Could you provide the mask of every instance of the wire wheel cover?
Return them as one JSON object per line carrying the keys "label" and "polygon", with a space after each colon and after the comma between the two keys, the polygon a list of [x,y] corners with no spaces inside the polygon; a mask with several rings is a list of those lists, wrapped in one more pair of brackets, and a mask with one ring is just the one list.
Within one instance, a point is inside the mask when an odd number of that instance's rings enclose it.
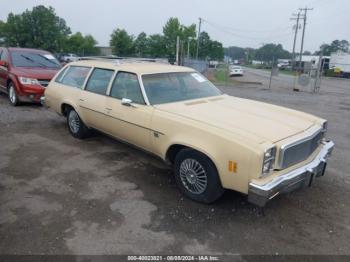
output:
{"label": "wire wheel cover", "polygon": [[187,190],[194,194],[200,194],[204,192],[206,190],[207,186],[207,174],[204,168],[197,160],[193,159],[186,159],[184,160],[183,160],[180,166],[180,177],[183,184]]}

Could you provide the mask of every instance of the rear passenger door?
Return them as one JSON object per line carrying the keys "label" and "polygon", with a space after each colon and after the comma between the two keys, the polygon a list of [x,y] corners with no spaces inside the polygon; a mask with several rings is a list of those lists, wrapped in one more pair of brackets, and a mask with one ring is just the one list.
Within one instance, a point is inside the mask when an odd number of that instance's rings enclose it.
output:
{"label": "rear passenger door", "polygon": [[108,117],[105,105],[107,100],[106,94],[114,74],[114,70],[107,69],[101,68],[94,68],[89,77],[84,89],[81,93],[79,99],[79,105],[81,109],[84,121],[90,127],[106,132],[106,124],[108,121]]}
{"label": "rear passenger door", "polygon": [[[153,107],[146,105],[137,75],[129,72],[118,72],[112,84],[109,95],[106,102],[106,109],[110,117],[108,124],[108,133],[116,137],[149,151],[152,151],[150,139],[153,134],[152,130],[150,128],[153,111]],[[122,105],[122,99],[124,98],[132,100],[131,105]]]}

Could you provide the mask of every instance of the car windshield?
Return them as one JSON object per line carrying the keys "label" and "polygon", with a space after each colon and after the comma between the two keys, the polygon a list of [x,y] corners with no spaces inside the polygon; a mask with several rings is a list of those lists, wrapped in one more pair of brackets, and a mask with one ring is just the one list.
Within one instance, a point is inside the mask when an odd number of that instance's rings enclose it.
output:
{"label": "car windshield", "polygon": [[35,67],[56,68],[54,69],[59,68],[62,66],[60,64],[54,56],[48,53],[42,53],[23,51],[12,51],[11,54],[12,62],[15,67]]}
{"label": "car windshield", "polygon": [[148,74],[142,76],[143,83],[148,99],[151,104],[161,104],[194,99],[214,96],[221,95],[221,91],[217,89],[214,85],[203,76],[196,72],[182,72],[178,73],[170,73]]}

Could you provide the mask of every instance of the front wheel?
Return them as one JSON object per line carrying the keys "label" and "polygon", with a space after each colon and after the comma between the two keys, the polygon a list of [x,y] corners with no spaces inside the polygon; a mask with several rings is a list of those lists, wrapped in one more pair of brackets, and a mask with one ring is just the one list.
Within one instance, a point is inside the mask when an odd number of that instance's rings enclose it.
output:
{"label": "front wheel", "polygon": [[174,171],[175,179],[178,187],[183,194],[189,198],[195,201],[208,204],[213,202],[222,196],[224,190],[221,185],[217,170],[212,161],[205,155],[197,151],[190,149],[184,149],[179,152],[175,158]]}
{"label": "front wheel", "polygon": [[67,115],[67,123],[69,131],[73,137],[81,139],[86,138],[89,134],[89,130],[83,122],[76,111],[75,110],[71,108],[68,112]]}
{"label": "front wheel", "polygon": [[19,104],[19,102],[18,95],[17,95],[15,87],[12,82],[11,82],[8,87],[8,97],[11,104],[11,105],[16,106],[20,105]]}

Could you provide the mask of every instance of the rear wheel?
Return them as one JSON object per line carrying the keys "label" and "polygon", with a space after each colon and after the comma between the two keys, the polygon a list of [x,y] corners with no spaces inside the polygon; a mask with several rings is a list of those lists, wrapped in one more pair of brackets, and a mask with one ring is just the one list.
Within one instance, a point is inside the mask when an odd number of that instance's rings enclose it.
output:
{"label": "rear wheel", "polygon": [[69,131],[73,137],[81,139],[88,137],[89,133],[89,130],[83,122],[76,111],[72,108],[69,108],[67,114],[67,123]]}
{"label": "rear wheel", "polygon": [[16,106],[20,105],[19,104],[19,101],[14,84],[11,82],[10,81],[8,88],[8,97],[11,104],[11,105]]}
{"label": "rear wheel", "polygon": [[184,149],[177,154],[175,159],[174,170],[175,179],[178,187],[183,194],[192,200],[203,203],[211,203],[221,197],[224,192],[224,190],[221,185],[216,168],[212,161],[205,155],[195,150],[189,149]]}

